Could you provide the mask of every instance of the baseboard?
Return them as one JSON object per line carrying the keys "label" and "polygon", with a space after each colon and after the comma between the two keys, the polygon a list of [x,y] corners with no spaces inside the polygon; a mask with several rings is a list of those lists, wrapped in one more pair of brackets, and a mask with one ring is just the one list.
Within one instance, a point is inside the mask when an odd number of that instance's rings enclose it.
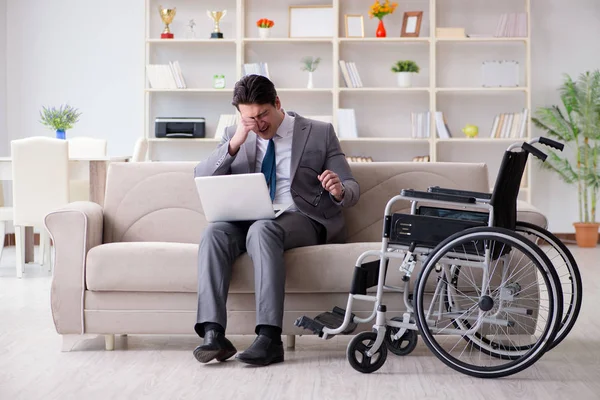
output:
{"label": "baseboard", "polygon": [[[15,246],[16,241],[15,240],[15,234],[13,233],[9,233],[5,235],[4,244],[4,246]],[[39,233],[35,233],[34,236],[34,243],[35,245],[39,245],[40,241],[40,237]]]}

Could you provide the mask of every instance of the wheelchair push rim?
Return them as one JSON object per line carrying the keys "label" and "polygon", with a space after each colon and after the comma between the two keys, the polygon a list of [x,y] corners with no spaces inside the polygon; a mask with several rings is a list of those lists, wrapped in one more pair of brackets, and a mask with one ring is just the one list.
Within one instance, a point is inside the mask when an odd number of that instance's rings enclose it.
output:
{"label": "wheelchair push rim", "polygon": [[[455,370],[473,376],[489,378],[507,376],[523,370],[538,360],[552,342],[557,332],[562,312],[562,294],[557,276],[545,254],[529,240],[507,229],[486,227],[479,227],[466,230],[451,236],[439,244],[430,254],[424,264],[415,288],[415,309],[417,322],[423,340],[439,359]],[[461,290],[453,291],[449,277],[449,263],[462,265],[464,279],[460,284]],[[473,334],[478,333],[488,336],[491,331],[492,342],[501,346],[489,346]],[[453,312],[445,313],[445,298],[449,299],[455,308]],[[423,303],[426,295],[430,294],[434,286],[435,290],[430,304]],[[430,276],[435,280],[435,285],[427,285]],[[473,287],[468,290],[462,287],[471,283]],[[466,326],[463,322],[471,320],[470,326]],[[485,253],[479,253],[481,246],[485,249]],[[478,289],[476,283],[480,281],[482,286]],[[432,310],[439,310],[437,317]],[[522,343],[535,339],[534,343]],[[540,301],[540,305],[534,302],[536,298]],[[473,268],[469,273],[465,268]],[[432,324],[432,314],[436,320]]]}

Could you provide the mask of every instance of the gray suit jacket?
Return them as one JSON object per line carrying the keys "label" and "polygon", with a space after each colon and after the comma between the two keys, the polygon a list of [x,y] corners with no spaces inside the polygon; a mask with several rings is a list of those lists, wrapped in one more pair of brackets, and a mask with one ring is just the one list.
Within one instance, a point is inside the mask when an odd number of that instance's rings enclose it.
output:
{"label": "gray suit jacket", "polygon": [[[324,226],[326,230],[326,243],[343,243],[346,238],[345,225],[342,211],[342,207],[350,207],[357,203],[360,194],[359,185],[353,177],[347,161],[331,124],[305,118],[292,112],[288,112],[295,120],[292,143],[291,165],[290,169],[291,183],[290,189],[294,203],[298,210]],[[228,151],[229,141],[235,133],[236,125],[226,129],[221,142],[216,150],[205,160],[199,163],[195,169],[195,176],[205,176],[255,172],[256,152],[256,134],[251,133],[236,155],[230,156]],[[326,170],[330,170],[338,174],[345,187],[345,196],[339,204],[323,187],[316,176]]]}

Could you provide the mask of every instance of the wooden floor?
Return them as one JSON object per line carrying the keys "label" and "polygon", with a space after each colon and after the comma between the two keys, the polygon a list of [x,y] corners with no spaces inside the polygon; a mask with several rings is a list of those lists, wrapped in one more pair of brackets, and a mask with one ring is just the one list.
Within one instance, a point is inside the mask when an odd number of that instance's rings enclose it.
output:
{"label": "wooden floor", "polygon": [[[600,399],[600,249],[572,249],[583,273],[584,295],[582,312],[575,329],[565,341],[530,368],[512,377],[493,380],[483,380],[459,374],[442,364],[421,342],[411,355],[401,358],[390,354],[385,365],[376,373],[368,375],[358,373],[350,367],[344,356],[348,337],[337,337],[328,341],[306,336],[298,338],[296,350],[286,352],[284,363],[263,368],[250,367],[234,361],[202,365],[194,359],[191,352],[201,339],[191,336],[145,336],[117,337],[116,351],[105,352],[103,337],[92,338],[79,343],[72,352],[61,353],[61,339],[54,329],[49,309],[49,275],[37,265],[28,265],[23,280],[14,279],[14,248],[7,248],[0,264],[0,399],[273,399],[449,399]],[[253,341],[252,337],[232,336],[231,340],[241,351]]]}

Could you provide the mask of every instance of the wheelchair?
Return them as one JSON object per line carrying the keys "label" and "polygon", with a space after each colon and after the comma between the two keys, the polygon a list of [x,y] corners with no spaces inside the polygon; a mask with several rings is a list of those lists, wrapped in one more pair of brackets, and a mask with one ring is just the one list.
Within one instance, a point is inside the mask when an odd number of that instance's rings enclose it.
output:
{"label": "wheelchair", "polygon": [[[431,187],[426,191],[405,189],[388,201],[385,208],[381,249],[363,252],[357,259],[345,310],[339,307],[312,318],[305,316],[296,319],[295,324],[325,339],[341,334],[351,334],[362,324],[375,320],[372,331],[360,332],[349,342],[346,353],[349,364],[361,373],[374,373],[385,364],[388,351],[400,356],[409,355],[417,346],[418,333],[429,349],[445,364],[458,372],[481,378],[496,378],[512,375],[532,365],[546,352],[558,345],[573,328],[581,307],[582,289],[581,278],[576,262],[566,246],[547,230],[532,224],[517,221],[517,199],[523,174],[530,154],[544,161],[547,155],[532,145],[539,143],[562,151],[565,145],[542,137],[513,144],[505,151],[493,191],[486,193]],[[389,295],[402,294],[406,313],[387,319],[387,308],[383,301],[384,291]],[[398,259],[402,283],[398,287],[386,284],[389,260]],[[352,312],[354,301],[374,302],[373,310],[367,318],[360,318]],[[411,213],[392,213],[393,204],[402,200],[411,202]],[[417,266],[421,268],[411,295],[409,284]]]}

